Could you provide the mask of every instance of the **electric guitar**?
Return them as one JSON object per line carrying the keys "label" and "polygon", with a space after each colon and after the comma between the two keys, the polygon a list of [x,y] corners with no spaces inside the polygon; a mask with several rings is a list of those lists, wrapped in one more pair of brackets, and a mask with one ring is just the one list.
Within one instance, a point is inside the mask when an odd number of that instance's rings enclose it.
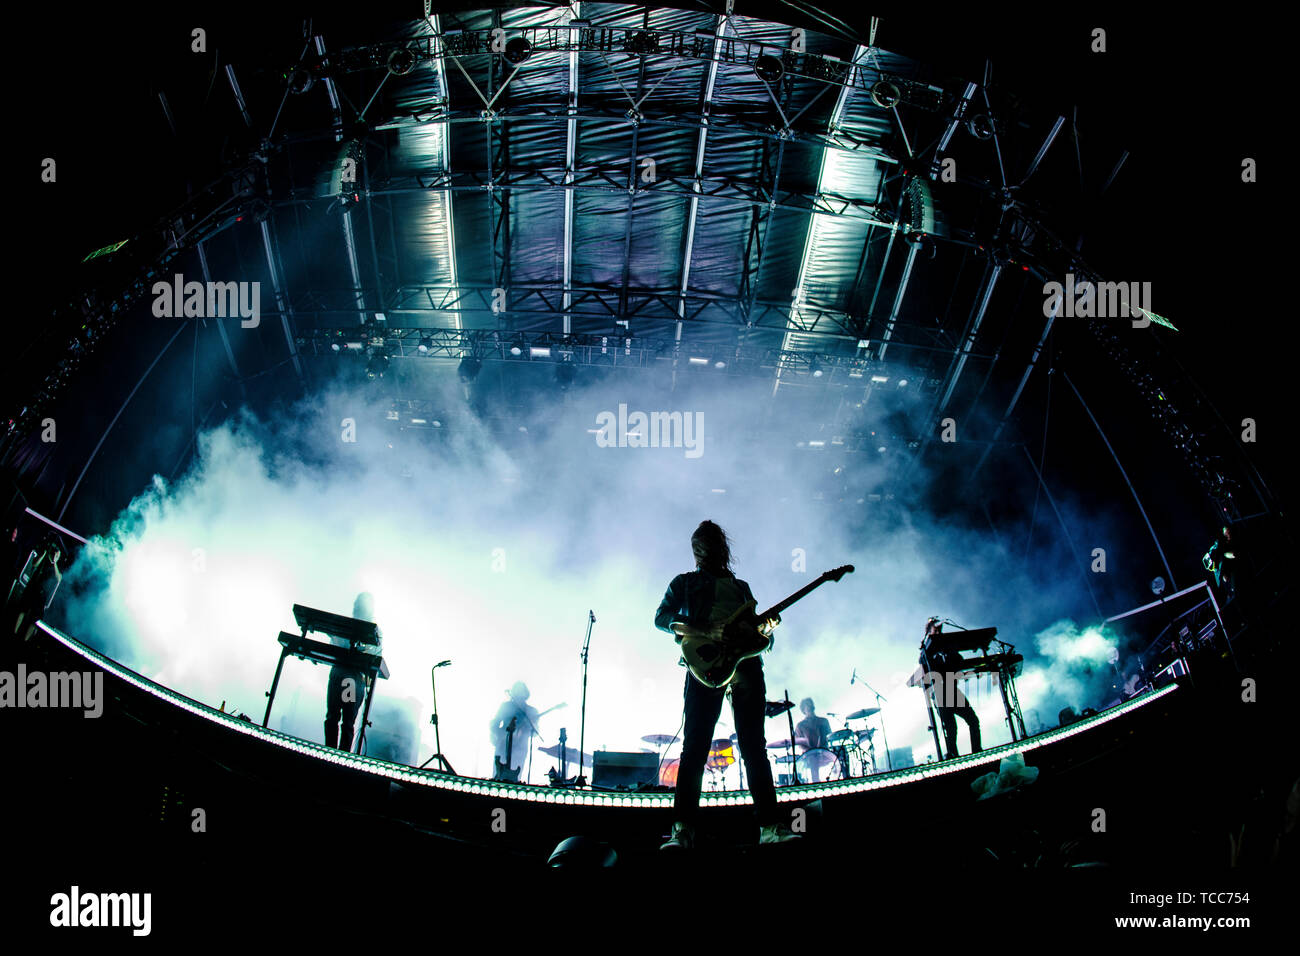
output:
{"label": "electric guitar", "polygon": [[[513,767],[513,739],[519,717],[517,713],[503,730],[506,736],[506,758],[504,762],[498,757],[494,757],[494,781],[509,782],[518,782],[521,767]],[[566,707],[568,702],[562,702],[538,714],[538,719],[553,711]]]}
{"label": "electric guitar", "polygon": [[671,628],[678,635],[682,655],[693,677],[706,686],[716,689],[724,687],[734,678],[738,665],[744,660],[757,656],[771,646],[771,629],[778,622],[780,613],[828,581],[838,582],[844,575],[854,571],[853,565],[846,565],[824,573],[818,578],[760,614],[755,614],[756,602],[751,600],[737,610],[724,621],[707,631],[697,629],[683,622],[672,623]]}

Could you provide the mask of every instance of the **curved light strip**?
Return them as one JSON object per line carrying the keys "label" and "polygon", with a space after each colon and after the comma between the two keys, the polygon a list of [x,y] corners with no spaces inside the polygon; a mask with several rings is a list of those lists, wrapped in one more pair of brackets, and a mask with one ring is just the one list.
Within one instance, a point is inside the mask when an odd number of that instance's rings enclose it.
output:
{"label": "curved light strip", "polygon": [[[195,715],[232,730],[299,753],[323,759],[398,782],[443,790],[509,799],[570,805],[664,809],[672,806],[674,793],[622,793],[557,789],[466,778],[400,765],[376,758],[349,753],[268,728],[214,709],[142,676],[40,620],[36,625],[50,636],[105,671],[138,688]],[[887,788],[985,765],[997,765],[1004,756],[1031,751],[1104,724],[1172,693],[1178,685],[1171,684],[1069,725],[1041,733],[1031,738],[947,761],[867,777],[778,788],[777,802],[797,802]],[[701,794],[702,806],[746,806],[754,803],[749,791],[723,791]]]}

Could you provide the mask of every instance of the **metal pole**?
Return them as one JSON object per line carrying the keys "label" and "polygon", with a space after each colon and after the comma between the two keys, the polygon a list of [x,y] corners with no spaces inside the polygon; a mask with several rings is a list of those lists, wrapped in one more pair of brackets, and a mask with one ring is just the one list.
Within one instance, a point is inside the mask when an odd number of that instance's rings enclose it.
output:
{"label": "metal pole", "polygon": [[1176,580],[1168,563],[1155,531],[1145,511],[1137,493],[1118,457],[1097,420],[1087,405],[1082,396],[1067,374],[1063,373],[1065,379],[1078,399],[1094,425],[1121,473],[1147,526],[1173,588],[1177,588]]}

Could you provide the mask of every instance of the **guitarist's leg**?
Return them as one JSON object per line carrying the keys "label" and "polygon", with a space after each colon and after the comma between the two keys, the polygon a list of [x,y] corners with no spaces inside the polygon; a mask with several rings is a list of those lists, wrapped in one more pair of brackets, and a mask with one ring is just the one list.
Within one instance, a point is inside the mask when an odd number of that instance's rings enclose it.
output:
{"label": "guitarist's leg", "polygon": [[686,678],[683,746],[679,765],[675,796],[675,819],[694,826],[697,816],[703,773],[715,727],[720,714],[724,695],[724,691],[706,687],[688,674]]}
{"label": "guitarist's leg", "polygon": [[754,803],[759,826],[769,826],[779,821],[774,784],[767,756],[764,725],[765,715],[765,685],[761,662],[755,657],[742,662],[737,670],[737,675],[731,686],[733,715],[738,744],[745,766],[747,779]]}

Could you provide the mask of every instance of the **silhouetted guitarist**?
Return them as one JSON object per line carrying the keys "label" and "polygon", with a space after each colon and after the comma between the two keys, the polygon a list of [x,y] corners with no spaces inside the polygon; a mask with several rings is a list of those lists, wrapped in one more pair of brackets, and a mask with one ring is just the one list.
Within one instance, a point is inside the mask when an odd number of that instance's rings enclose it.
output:
{"label": "silhouetted guitarist", "polygon": [[526,702],[531,693],[523,682],[515,682],[507,693],[509,697],[499,708],[490,725],[490,732],[494,750],[494,780],[517,782],[522,768],[530,753],[532,740],[540,713]]}
{"label": "silhouetted guitarist", "polygon": [[[764,726],[765,688],[761,659],[757,656],[741,661],[727,689],[708,687],[688,673],[685,680],[683,748],[678,769],[671,839],[661,849],[691,848],[694,843],[702,776],[725,694],[730,693],[737,737],[760,829],[760,843],[776,843],[799,838],[780,823],[774,785],[767,757]],[[656,627],[674,634],[680,642],[683,633],[711,631],[754,598],[748,584],[732,574],[730,545],[723,529],[707,519],[699,525],[690,539],[697,570],[673,577],[655,616]],[[745,625],[758,630],[757,618]]]}

